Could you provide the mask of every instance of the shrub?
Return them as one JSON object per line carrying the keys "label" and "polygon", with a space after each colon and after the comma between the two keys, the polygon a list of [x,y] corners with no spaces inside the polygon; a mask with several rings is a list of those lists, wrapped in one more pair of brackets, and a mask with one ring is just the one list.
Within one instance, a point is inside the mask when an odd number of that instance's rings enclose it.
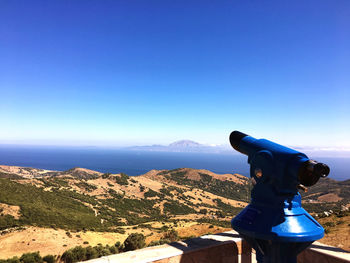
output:
{"label": "shrub", "polygon": [[14,257],[6,260],[1,260],[0,258],[0,263],[20,263],[20,259],[19,261],[18,257]]}
{"label": "shrub", "polygon": [[66,251],[62,254],[61,259],[64,263],[72,263],[77,261],[74,256],[72,250],[68,250]]}
{"label": "shrub", "polygon": [[47,262],[48,263],[54,263],[56,261],[54,256],[52,255],[47,255],[43,257],[43,261]]}
{"label": "shrub", "polygon": [[327,227],[332,227],[336,226],[336,223],[334,222],[330,222],[332,221],[324,223],[324,226]]}
{"label": "shrub", "polygon": [[207,209],[200,209],[199,213],[200,212],[202,214],[207,214],[208,210],[207,212]]}
{"label": "shrub", "polygon": [[145,237],[143,234],[137,233],[132,233],[132,234],[128,236],[128,238],[124,241],[123,246],[124,244],[124,251],[130,251],[138,249],[145,247]]}
{"label": "shrub", "polygon": [[149,247],[154,246],[162,245],[165,244],[170,243],[170,240],[162,239],[154,241],[153,241],[148,245]]}
{"label": "shrub", "polygon": [[145,194],[144,192],[144,196],[145,198],[150,197],[154,197],[158,195],[159,194],[155,191],[151,189],[149,189]]}
{"label": "shrub", "polygon": [[105,179],[109,178],[111,174],[112,173],[104,173],[103,175],[102,173],[102,178]]}
{"label": "shrub", "polygon": [[140,192],[144,192],[145,188],[144,186],[140,184],[139,188],[140,190]]}
{"label": "shrub", "polygon": [[119,249],[121,248],[121,244],[118,240],[118,242],[116,242],[114,246]]}
{"label": "shrub", "polygon": [[123,185],[128,185],[128,181],[129,177],[128,175],[124,173],[120,173],[120,176],[116,176],[115,179],[118,184]]}
{"label": "shrub", "polygon": [[170,242],[174,242],[179,240],[179,236],[177,231],[173,229],[170,230],[164,234],[164,239],[170,240]]}
{"label": "shrub", "polygon": [[43,261],[42,257],[40,256],[39,252],[36,252],[32,253],[25,253],[21,256],[19,260],[23,263],[42,263]]}
{"label": "shrub", "polygon": [[85,253],[86,257],[86,260],[98,258],[98,253],[96,249],[90,246],[89,246],[85,248],[86,254]]}
{"label": "shrub", "polygon": [[80,246],[77,246],[64,252],[61,258],[65,263],[72,263],[80,261],[86,260],[86,249]]}

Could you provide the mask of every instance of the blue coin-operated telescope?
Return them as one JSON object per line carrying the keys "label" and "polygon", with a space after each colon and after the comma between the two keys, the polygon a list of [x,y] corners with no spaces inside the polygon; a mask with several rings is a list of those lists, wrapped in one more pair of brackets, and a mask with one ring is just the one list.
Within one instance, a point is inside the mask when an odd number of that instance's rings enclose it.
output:
{"label": "blue coin-operated telescope", "polygon": [[257,139],[235,130],[230,136],[230,143],[234,149],[248,156],[248,162],[250,166],[250,174],[253,185],[250,204],[231,221],[232,228],[238,232],[257,251],[257,259],[259,263],[296,263],[298,254],[313,242],[324,236],[324,229],[308,212],[301,207],[301,198],[298,189],[306,191],[308,186],[316,184],[320,177],[327,177],[330,171],[329,166],[309,159],[305,154],[264,139]]}

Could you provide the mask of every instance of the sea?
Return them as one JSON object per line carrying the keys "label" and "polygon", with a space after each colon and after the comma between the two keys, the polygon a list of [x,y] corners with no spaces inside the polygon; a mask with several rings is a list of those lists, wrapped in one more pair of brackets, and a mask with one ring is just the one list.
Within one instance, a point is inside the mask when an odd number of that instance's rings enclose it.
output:
{"label": "sea", "polygon": [[[165,152],[143,151],[136,151],[117,149],[93,147],[69,147],[35,146],[0,145],[0,164],[5,165],[10,165],[62,171],[75,167],[81,167],[90,169],[105,173],[118,173],[122,172],[131,176],[135,176],[143,174],[153,169],[168,169],[185,168],[206,169],[216,173],[238,173],[249,177],[249,166],[247,162],[247,156],[242,154],[214,153]],[[350,174],[349,169],[350,161],[350,157],[320,157],[315,160],[326,163],[331,169],[330,178],[340,181],[350,179]]]}

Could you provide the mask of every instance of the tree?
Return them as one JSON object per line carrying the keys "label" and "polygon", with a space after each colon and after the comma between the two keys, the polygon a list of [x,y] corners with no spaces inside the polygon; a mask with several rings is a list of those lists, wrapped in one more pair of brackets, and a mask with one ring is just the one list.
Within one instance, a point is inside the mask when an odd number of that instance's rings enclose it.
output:
{"label": "tree", "polygon": [[176,230],[173,229],[169,230],[166,234],[165,232],[164,239],[168,239],[170,242],[174,242],[178,240],[179,240],[178,232]]}
{"label": "tree", "polygon": [[200,209],[199,213],[200,212],[202,214],[207,214],[208,210],[207,212],[207,209]]}
{"label": "tree", "polygon": [[47,255],[43,257],[43,261],[47,262],[48,263],[54,263],[55,261],[55,257],[52,255]]}
{"label": "tree", "polygon": [[21,258],[20,256],[20,261],[24,263],[42,263],[43,261],[42,257],[41,257],[39,252],[36,252],[32,253],[26,253],[22,254]]}
{"label": "tree", "polygon": [[139,233],[132,233],[132,234],[128,236],[128,237],[124,242],[124,251],[130,251],[138,249],[145,247],[145,237],[143,234]]}
{"label": "tree", "polygon": [[64,263],[72,263],[76,262],[75,259],[74,255],[71,249],[66,251],[62,254],[61,259]]}
{"label": "tree", "polygon": [[19,258],[18,257],[14,257],[6,260],[0,260],[0,263],[20,263]]}
{"label": "tree", "polygon": [[140,190],[140,192],[144,192],[145,188],[144,186],[140,184],[139,188]]}
{"label": "tree", "polygon": [[86,250],[86,258],[87,260],[92,259],[98,258],[98,253],[96,249],[90,246],[89,246],[85,248]]}
{"label": "tree", "polygon": [[61,258],[65,263],[72,263],[80,261],[86,260],[86,249],[80,246],[77,246],[64,252]]}

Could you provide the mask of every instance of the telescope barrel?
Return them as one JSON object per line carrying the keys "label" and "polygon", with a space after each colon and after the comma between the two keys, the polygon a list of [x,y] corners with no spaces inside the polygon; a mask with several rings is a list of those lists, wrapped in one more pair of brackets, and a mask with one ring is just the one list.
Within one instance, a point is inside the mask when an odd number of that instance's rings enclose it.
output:
{"label": "telescope barrel", "polygon": [[230,135],[230,143],[233,148],[239,152],[249,156],[248,160],[255,162],[251,158],[255,158],[257,153],[264,151],[265,153],[270,151],[272,158],[276,158],[274,162],[280,169],[279,171],[275,171],[280,176],[284,176],[287,170],[296,175],[300,183],[306,186],[311,186],[317,183],[320,177],[327,177],[330,171],[329,167],[325,164],[310,160],[305,154],[292,149],[264,139],[257,139],[239,131],[233,131]]}

